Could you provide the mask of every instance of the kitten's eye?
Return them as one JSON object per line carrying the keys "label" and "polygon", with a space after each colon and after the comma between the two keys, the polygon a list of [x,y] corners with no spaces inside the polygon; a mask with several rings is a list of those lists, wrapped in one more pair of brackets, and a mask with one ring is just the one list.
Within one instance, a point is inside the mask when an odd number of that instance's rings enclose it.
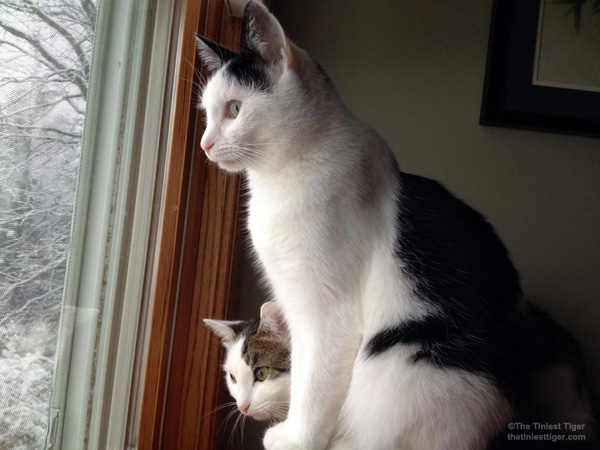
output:
{"label": "kitten's eye", "polygon": [[231,100],[229,103],[229,112],[232,118],[236,118],[239,114],[241,107],[241,101],[237,100]]}
{"label": "kitten's eye", "polygon": [[269,372],[269,368],[267,367],[260,367],[256,369],[254,373],[257,380],[260,381],[264,381],[268,376]]}
{"label": "kitten's eye", "polygon": [[233,374],[230,373],[229,375],[231,380],[233,383],[237,383],[236,379],[233,375]]}

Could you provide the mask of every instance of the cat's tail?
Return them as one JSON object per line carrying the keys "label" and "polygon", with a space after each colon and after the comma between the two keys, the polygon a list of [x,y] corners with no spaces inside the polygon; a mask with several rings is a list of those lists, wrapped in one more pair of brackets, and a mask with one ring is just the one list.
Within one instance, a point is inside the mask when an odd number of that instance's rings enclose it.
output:
{"label": "cat's tail", "polygon": [[[552,426],[556,424],[567,434],[585,435],[585,441],[597,440],[599,436],[598,424],[592,407],[590,392],[585,382],[585,370],[583,358],[578,343],[570,332],[551,319],[548,314],[536,305],[529,303],[527,309],[529,328],[528,362],[529,366],[529,394],[523,410],[523,420]],[[572,427],[565,425],[572,423]]]}

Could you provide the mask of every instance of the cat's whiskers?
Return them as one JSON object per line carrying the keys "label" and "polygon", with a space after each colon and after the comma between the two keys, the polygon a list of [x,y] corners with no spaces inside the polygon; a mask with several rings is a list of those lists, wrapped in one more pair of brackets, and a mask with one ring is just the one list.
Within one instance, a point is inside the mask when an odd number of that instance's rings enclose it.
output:
{"label": "cat's whiskers", "polygon": [[230,420],[235,414],[239,412],[240,411],[236,408],[233,408],[228,414],[223,422],[219,428],[218,432],[220,432],[222,428],[225,430]]}
{"label": "cat's whiskers", "polygon": [[267,145],[275,145],[288,146],[301,147],[301,145],[293,142],[257,142],[255,143],[242,143],[242,145],[249,146],[259,147]]}
{"label": "cat's whiskers", "polygon": [[244,415],[238,410],[235,410],[239,413],[237,418],[233,425],[232,429],[228,443],[228,448],[230,448],[233,442],[233,438],[235,434],[237,427],[238,424]]}
{"label": "cat's whiskers", "polygon": [[191,66],[195,74],[202,83],[203,87],[205,85],[207,80],[204,77],[201,70],[199,69],[191,62],[186,58],[185,57],[184,61]]}
{"label": "cat's whiskers", "polygon": [[237,160],[247,164],[251,164],[257,162],[268,162],[269,160],[268,155],[258,151],[259,150],[251,148],[238,145],[227,147],[234,150],[229,152],[231,152],[233,157]]}
{"label": "cat's whiskers", "polygon": [[242,449],[244,446],[244,442],[245,426],[247,417],[245,414],[242,419],[241,427],[240,446]]}
{"label": "cat's whiskers", "polygon": [[269,421],[270,425],[271,426],[276,423],[282,420],[278,417],[280,415],[276,412],[272,411],[267,411],[268,416],[267,420]]}
{"label": "cat's whiskers", "polygon": [[269,412],[273,412],[277,414],[278,415],[286,415],[287,412],[289,408],[289,404],[286,402],[282,402],[282,404],[271,404],[269,410]]}
{"label": "cat's whiskers", "polygon": [[233,156],[250,156],[262,158],[266,158],[266,155],[259,153],[252,149],[239,147],[236,147],[237,152],[234,153]]}
{"label": "cat's whiskers", "polygon": [[237,156],[237,160],[241,161],[247,165],[251,165],[254,163],[261,161],[259,156],[257,155],[245,154],[241,154]]}
{"label": "cat's whiskers", "polygon": [[250,151],[251,152],[260,153],[260,151],[261,149],[250,146],[243,145],[237,144],[232,144],[234,145],[230,145],[229,148],[233,148]]}
{"label": "cat's whiskers", "polygon": [[187,77],[181,75],[180,80],[185,82],[188,83],[199,92],[204,88],[204,85],[200,83],[197,82],[196,79],[193,78],[191,79]]}
{"label": "cat's whiskers", "polygon": [[[263,143],[257,143],[253,144],[249,143],[237,144],[229,144],[222,147],[227,150],[220,156],[229,157],[235,161],[243,163],[247,165],[251,165],[255,163],[267,163],[271,161],[270,157],[263,146],[272,145],[296,145],[284,142],[267,142]],[[219,150],[213,150],[215,153]]]}
{"label": "cat's whiskers", "polygon": [[202,417],[203,419],[207,417],[212,414],[214,414],[228,407],[236,406],[236,402],[227,402],[223,404],[210,411],[204,416]]}
{"label": "cat's whiskers", "polygon": [[289,402],[285,401],[270,401],[267,403],[263,404],[263,406],[255,411],[255,414],[266,414],[266,418],[271,424],[279,421],[284,420],[281,418],[286,416],[289,408]]}
{"label": "cat's whiskers", "polygon": [[244,153],[252,159],[250,160],[261,162],[267,162],[271,161],[271,159],[269,155],[263,151],[261,151],[257,149],[249,148],[244,148]]}

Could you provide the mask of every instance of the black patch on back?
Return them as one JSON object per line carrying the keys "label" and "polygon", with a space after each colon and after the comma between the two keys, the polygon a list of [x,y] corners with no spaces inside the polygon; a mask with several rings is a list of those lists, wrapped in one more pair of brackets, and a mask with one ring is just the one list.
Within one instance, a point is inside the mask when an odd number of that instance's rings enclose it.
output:
{"label": "black patch on back", "polygon": [[443,367],[449,367],[483,375],[491,379],[513,400],[520,400],[526,388],[526,373],[522,351],[523,342],[519,330],[516,335],[502,334],[498,337],[489,329],[480,328],[463,329],[447,320],[434,316],[430,316],[421,321],[409,321],[395,327],[384,330],[375,335],[368,343],[366,351],[370,357],[380,354],[398,344],[419,344],[420,348],[411,357],[412,362],[425,361]]}
{"label": "black patch on back", "polygon": [[452,195],[440,184],[427,178],[398,172],[401,185],[398,203],[398,238],[395,255],[402,261],[402,270],[414,286],[414,292],[423,302],[432,305],[438,313],[421,321],[409,321],[381,331],[370,340],[366,347],[367,357],[373,357],[398,344],[420,344],[420,350],[412,356],[414,361],[427,361],[440,366],[458,368],[488,376],[513,399],[521,396],[526,386],[524,372],[524,318],[517,310],[517,303],[520,293],[518,274],[508,257],[508,253],[491,226],[479,213]]}
{"label": "black patch on back", "polygon": [[493,314],[516,306],[520,291],[518,274],[510,260],[507,251],[488,222],[479,213],[451,194],[439,183],[423,177],[402,173],[398,216],[399,238],[395,254],[406,264],[404,271],[416,285],[420,296],[445,310],[450,306],[466,314],[474,310],[485,315],[487,309]]}
{"label": "black patch on back", "polygon": [[454,328],[446,327],[440,319],[436,317],[429,317],[421,321],[413,320],[405,322],[395,327],[384,330],[375,335],[369,342],[366,350],[370,356],[376,355],[385,351],[400,343],[408,344],[412,344],[416,343],[425,345],[448,339],[456,335],[457,330]]}

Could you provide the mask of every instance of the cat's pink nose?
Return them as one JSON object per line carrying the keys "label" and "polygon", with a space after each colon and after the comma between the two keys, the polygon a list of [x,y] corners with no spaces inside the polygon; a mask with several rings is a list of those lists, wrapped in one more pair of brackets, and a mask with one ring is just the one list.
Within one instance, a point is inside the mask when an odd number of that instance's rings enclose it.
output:
{"label": "cat's pink nose", "polygon": [[214,143],[208,143],[204,141],[201,141],[201,148],[208,154],[214,145]]}
{"label": "cat's pink nose", "polygon": [[239,404],[238,407],[239,408],[241,412],[246,413],[248,412],[250,405],[249,403],[245,403],[243,404]]}

